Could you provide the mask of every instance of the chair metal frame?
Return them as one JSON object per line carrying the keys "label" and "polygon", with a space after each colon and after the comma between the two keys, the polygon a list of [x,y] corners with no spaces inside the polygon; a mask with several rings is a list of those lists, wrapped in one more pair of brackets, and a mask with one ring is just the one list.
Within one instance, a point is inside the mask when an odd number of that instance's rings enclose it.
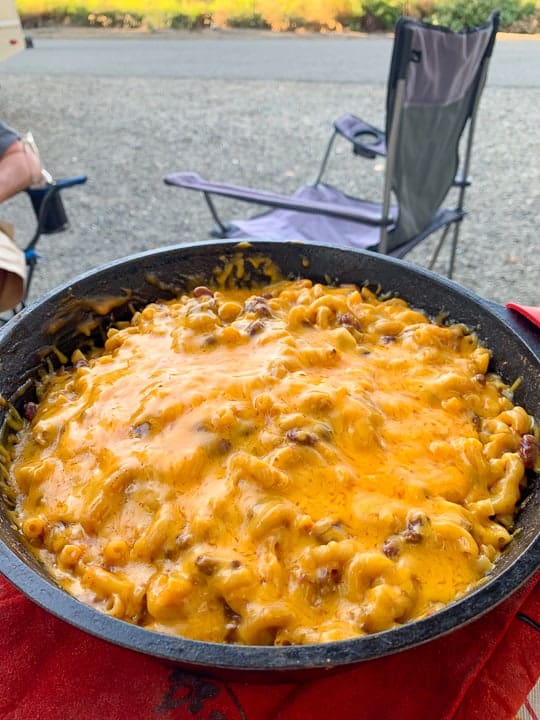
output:
{"label": "chair metal frame", "polygon": [[499,13],[494,11],[486,23],[478,28],[467,28],[461,33],[471,33],[481,29],[489,33],[489,39],[470,86],[470,100],[459,136],[465,143],[462,159],[458,161],[456,174],[450,185],[457,189],[457,200],[452,208],[438,208],[424,228],[396,246],[392,245],[392,232],[399,218],[399,197],[393,206],[392,201],[396,194],[394,173],[410,67],[412,63],[419,62],[420,52],[412,45],[414,27],[458,35],[452,31],[408,18],[401,18],[397,24],[387,91],[386,131],[381,130],[352,115],[345,115],[335,121],[333,131],[325,150],[314,187],[321,185],[336,137],[341,136],[351,143],[354,154],[369,159],[385,157],[385,169],[381,202],[377,207],[359,208],[248,188],[234,185],[207,181],[194,173],[173,173],[164,178],[165,184],[202,192],[217,227],[210,233],[215,237],[227,238],[236,237],[234,224],[222,222],[211,196],[215,195],[273,208],[278,208],[302,213],[319,214],[380,228],[380,239],[377,245],[368,249],[400,258],[404,257],[421,242],[438,230],[443,230],[433,252],[428,268],[433,268],[452,229],[447,274],[449,278],[453,276],[461,222],[465,215],[465,193],[471,182],[469,174],[477,113],[499,24]]}
{"label": "chair metal frame", "polygon": [[51,177],[44,186],[28,188],[24,191],[28,196],[32,204],[36,220],[36,226],[30,241],[21,249],[24,252],[27,272],[24,297],[16,307],[0,316],[0,325],[4,324],[26,306],[30,288],[36,266],[42,256],[37,252],[36,247],[42,235],[47,235],[62,232],[68,229],[69,225],[61,197],[61,192],[68,188],[86,183],[88,176],[81,175],[53,180]]}
{"label": "chair metal frame", "polygon": [[35,268],[40,256],[36,249],[37,244],[43,234],[53,234],[65,231],[69,226],[61,198],[61,191],[68,188],[86,183],[88,177],[82,175],[54,180],[50,180],[44,187],[29,188],[25,191],[31,200],[36,218],[36,226],[33,236],[23,249],[27,267],[27,273],[25,295],[21,304],[24,308],[28,295]]}

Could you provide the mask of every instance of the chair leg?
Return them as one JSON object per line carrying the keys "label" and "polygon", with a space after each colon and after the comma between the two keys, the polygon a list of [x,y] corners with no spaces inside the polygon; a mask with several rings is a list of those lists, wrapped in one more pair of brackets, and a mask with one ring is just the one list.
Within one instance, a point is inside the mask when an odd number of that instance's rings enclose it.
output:
{"label": "chair leg", "polygon": [[458,241],[459,238],[460,222],[455,223],[455,224],[451,246],[451,250],[449,263],[448,276],[451,280],[453,274],[456,254]]}
{"label": "chair leg", "polygon": [[[450,253],[447,276],[450,280],[453,276],[458,240],[459,239],[460,221],[454,223],[453,235],[450,248]],[[438,256],[447,236],[451,226],[447,225],[435,248],[428,266],[430,270],[433,268]]]}
{"label": "chair leg", "polygon": [[216,209],[212,200],[208,193],[203,193],[211,214],[213,218],[223,234],[221,237],[226,237],[227,228],[220,219]]}
{"label": "chair leg", "polygon": [[446,225],[446,226],[435,248],[428,266],[429,270],[433,269],[446,238],[451,225]]}
{"label": "chair leg", "polygon": [[324,174],[328,161],[333,144],[337,134],[337,130],[336,132],[335,129],[327,145],[326,149],[321,165],[319,172],[314,184],[316,186],[321,182],[323,174]]}

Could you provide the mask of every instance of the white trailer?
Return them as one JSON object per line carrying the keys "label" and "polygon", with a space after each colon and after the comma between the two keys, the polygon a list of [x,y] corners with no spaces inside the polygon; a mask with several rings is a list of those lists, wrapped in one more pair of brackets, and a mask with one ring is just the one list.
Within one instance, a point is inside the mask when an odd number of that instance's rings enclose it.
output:
{"label": "white trailer", "polygon": [[4,60],[10,56],[22,50],[26,47],[26,42],[20,19],[14,0],[0,0],[0,61]]}

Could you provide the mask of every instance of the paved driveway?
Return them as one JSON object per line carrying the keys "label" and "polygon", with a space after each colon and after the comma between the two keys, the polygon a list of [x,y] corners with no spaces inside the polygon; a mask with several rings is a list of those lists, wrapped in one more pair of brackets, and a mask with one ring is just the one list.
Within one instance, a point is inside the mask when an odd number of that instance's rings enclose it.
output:
{"label": "paved driveway", "polygon": [[[162,33],[157,37],[150,35],[145,37],[114,34],[103,35],[72,31],[59,37],[58,32],[46,31],[34,36],[35,46],[34,52],[26,52],[0,66],[0,73],[132,77],[166,77],[232,80],[293,81],[328,83],[372,84],[386,82],[392,46],[392,37],[388,35],[368,36],[314,36],[303,37],[262,33],[208,32],[201,34]],[[498,43],[490,71],[489,85],[511,87],[540,87],[540,39],[516,39],[503,36]]]}

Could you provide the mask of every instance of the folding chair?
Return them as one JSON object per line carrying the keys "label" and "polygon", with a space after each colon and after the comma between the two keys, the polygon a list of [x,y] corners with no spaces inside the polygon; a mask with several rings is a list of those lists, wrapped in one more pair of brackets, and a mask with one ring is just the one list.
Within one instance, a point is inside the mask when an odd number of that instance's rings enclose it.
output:
{"label": "folding chair", "polygon": [[60,192],[68,188],[86,183],[88,177],[84,175],[55,179],[51,177],[44,186],[27,188],[26,192],[30,199],[36,219],[36,226],[33,236],[24,248],[27,269],[26,288],[25,296],[20,306],[24,307],[27,299],[36,264],[41,257],[36,250],[36,246],[42,235],[56,234],[68,229],[69,223]]}
{"label": "folding chair", "polygon": [[82,175],[67,177],[54,180],[49,174],[44,171],[48,177],[46,183],[42,186],[28,188],[24,192],[29,196],[36,221],[36,225],[32,236],[28,242],[22,249],[25,255],[26,267],[26,278],[25,293],[21,302],[14,309],[3,312],[0,316],[0,327],[26,306],[28,296],[35,268],[41,257],[36,248],[38,242],[43,235],[49,235],[59,233],[68,229],[69,223],[61,195],[62,191],[68,188],[86,183],[87,177]]}
{"label": "folding chair", "polygon": [[[205,180],[195,173],[177,172],[164,177],[165,184],[202,192],[217,226],[211,233],[217,238],[261,238],[320,242],[376,251],[401,258],[436,231],[442,231],[429,266],[433,267],[449,232],[453,227],[447,274],[453,274],[460,224],[465,214],[464,203],[466,189],[471,183],[468,177],[476,115],[499,23],[499,14],[496,10],[482,26],[455,31],[404,17],[397,22],[387,89],[385,132],[352,115],[346,115],[336,120],[316,181],[302,187],[291,196]],[[337,188],[322,181],[334,141],[339,136],[350,142],[355,155],[369,159],[386,158],[382,199],[375,201],[350,197]],[[213,199],[216,195],[274,208],[246,220],[221,221]],[[452,187],[457,189],[457,199],[451,208],[442,207]],[[459,151],[462,135],[465,145],[461,164]]]}

